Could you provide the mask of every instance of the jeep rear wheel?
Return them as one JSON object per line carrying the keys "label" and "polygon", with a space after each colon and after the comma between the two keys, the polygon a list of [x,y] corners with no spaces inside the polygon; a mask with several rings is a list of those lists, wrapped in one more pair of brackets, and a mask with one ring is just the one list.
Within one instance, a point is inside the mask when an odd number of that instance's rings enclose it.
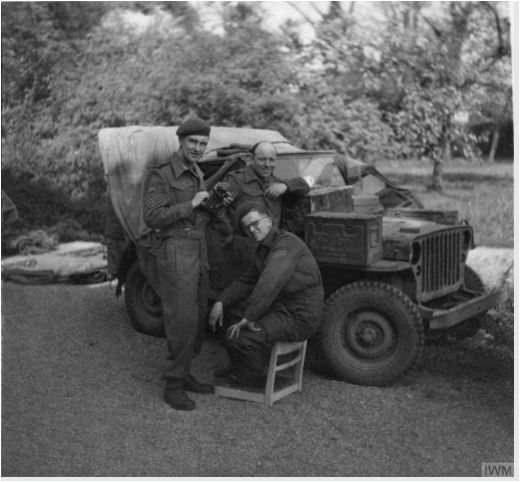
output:
{"label": "jeep rear wheel", "polygon": [[332,294],[326,303],[323,323],[320,334],[321,348],[330,366],[339,377],[356,384],[381,386],[389,384],[398,379],[413,366],[422,353],[424,342],[424,329],[421,317],[415,305],[406,295],[393,286],[378,282],[357,282],[342,287]]}
{"label": "jeep rear wheel", "polygon": [[164,327],[162,315],[161,301],[159,297],[148,282],[140,269],[138,263],[134,263],[127,275],[125,283],[125,302],[128,314],[134,327],[139,331],[154,336],[164,336]]}

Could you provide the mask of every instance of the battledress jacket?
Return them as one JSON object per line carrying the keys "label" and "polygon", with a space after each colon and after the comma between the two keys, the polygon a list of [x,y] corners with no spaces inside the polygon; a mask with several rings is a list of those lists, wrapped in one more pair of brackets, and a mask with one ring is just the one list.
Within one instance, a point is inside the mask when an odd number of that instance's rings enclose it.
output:
{"label": "battledress jacket", "polygon": [[[282,196],[275,199],[265,197],[265,190],[274,183],[282,183],[286,184],[288,188],[285,195],[297,197],[303,197],[311,190],[304,178],[298,177],[288,180],[282,180],[272,175],[265,182],[256,174],[251,165],[247,167],[236,171],[225,178],[224,182],[227,183],[226,189],[233,200],[232,207],[233,213],[237,213],[239,209],[244,203],[251,202],[257,203],[266,207],[269,211],[276,227],[280,226],[282,207]],[[235,225],[236,230],[239,227]]]}
{"label": "battledress jacket", "polygon": [[301,341],[307,339],[315,333],[320,323],[323,311],[324,295],[321,276],[318,266],[309,249],[301,239],[291,233],[273,227],[270,233],[256,248],[255,263],[221,293],[220,299],[226,307],[247,298],[244,317],[259,324],[266,331],[271,342],[282,340],[291,341]]}
{"label": "battledress jacket", "polygon": [[[155,256],[165,240],[172,238],[185,238],[199,241],[197,250],[201,271],[209,271],[206,242],[206,226],[210,220],[210,216],[205,210],[198,208],[193,208],[191,201],[196,192],[206,190],[202,172],[196,164],[189,167],[184,166],[179,155],[176,151],[170,160],[150,170],[144,186],[143,218],[146,224],[152,231],[140,239],[140,245]],[[151,268],[146,261],[149,257],[145,256],[141,259],[142,266],[155,289],[160,289],[156,274]],[[190,259],[193,253],[186,253],[182,256],[183,249],[179,247],[178,251],[181,271],[189,270]]]}
{"label": "battledress jacket", "polygon": [[185,229],[196,231],[198,229],[202,232],[209,219],[209,215],[201,209],[194,209],[191,201],[196,192],[206,190],[202,170],[195,164],[190,168],[184,166],[179,155],[176,151],[169,161],[152,170],[146,180],[144,188],[144,206],[143,213],[145,223],[153,229],[161,231],[162,237],[167,237],[170,232],[178,232]]}

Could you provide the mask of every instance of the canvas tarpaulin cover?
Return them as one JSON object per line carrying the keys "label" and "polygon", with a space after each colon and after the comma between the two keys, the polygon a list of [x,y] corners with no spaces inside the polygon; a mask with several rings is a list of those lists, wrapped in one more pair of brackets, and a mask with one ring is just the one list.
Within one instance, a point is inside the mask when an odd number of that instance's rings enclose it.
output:
{"label": "canvas tarpaulin cover", "polygon": [[[143,183],[148,169],[159,163],[165,162],[178,149],[177,126],[127,126],[123,127],[101,129],[98,135],[99,146],[107,182],[109,196],[116,215],[126,233],[134,242],[149,231],[142,218]],[[278,152],[282,152],[286,149],[295,150],[282,135],[275,131],[243,128],[219,127],[212,127],[208,146],[202,162],[216,158],[216,150],[233,144],[252,145],[262,140],[276,143]]]}

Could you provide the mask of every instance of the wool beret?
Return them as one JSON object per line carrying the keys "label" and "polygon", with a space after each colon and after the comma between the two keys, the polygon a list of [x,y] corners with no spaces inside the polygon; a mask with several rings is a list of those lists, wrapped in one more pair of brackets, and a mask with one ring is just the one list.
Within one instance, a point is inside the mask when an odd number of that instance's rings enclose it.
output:
{"label": "wool beret", "polygon": [[187,119],[179,126],[176,132],[177,136],[181,137],[191,135],[197,135],[210,136],[210,125],[200,118],[195,116]]}

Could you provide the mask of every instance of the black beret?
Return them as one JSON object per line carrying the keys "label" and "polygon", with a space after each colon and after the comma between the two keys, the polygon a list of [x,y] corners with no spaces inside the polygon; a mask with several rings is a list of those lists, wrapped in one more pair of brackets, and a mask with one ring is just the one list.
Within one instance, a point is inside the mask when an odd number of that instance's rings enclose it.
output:
{"label": "black beret", "polygon": [[195,116],[187,119],[179,126],[176,132],[177,136],[181,137],[191,135],[197,135],[210,136],[210,125],[203,120]]}

